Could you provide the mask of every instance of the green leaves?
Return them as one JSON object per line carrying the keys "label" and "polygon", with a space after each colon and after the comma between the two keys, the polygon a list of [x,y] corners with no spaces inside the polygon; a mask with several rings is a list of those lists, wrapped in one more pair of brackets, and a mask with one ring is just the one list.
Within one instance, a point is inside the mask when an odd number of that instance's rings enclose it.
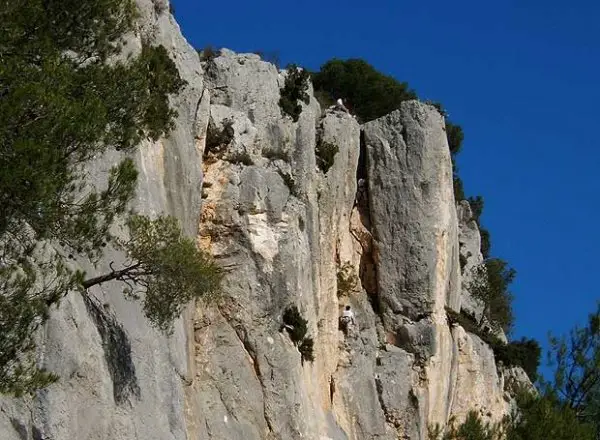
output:
{"label": "green leaves", "polygon": [[572,409],[580,420],[596,424],[596,428],[600,431],[600,303],[597,310],[589,315],[586,325],[582,327],[575,327],[567,337],[551,337],[550,341],[551,347],[549,359],[555,367],[555,372],[552,383],[548,385],[567,406]]}
{"label": "green leaves", "polygon": [[287,66],[287,75],[286,75],[284,87],[281,91],[281,96],[279,101],[279,105],[283,113],[291,117],[294,122],[297,122],[302,111],[302,106],[300,102],[309,103],[309,96],[307,92],[309,84],[308,83],[310,76],[307,70],[298,68],[296,65],[292,64]]}
{"label": "green leaves", "polygon": [[593,427],[578,420],[574,411],[564,405],[552,395],[546,395],[539,397],[524,394],[517,397],[519,411],[513,414],[505,420],[506,432],[506,440],[595,440]]}
{"label": "green leaves", "polygon": [[297,346],[301,356],[301,362],[304,363],[305,361],[314,362],[314,341],[312,337],[306,336],[308,331],[308,321],[302,317],[296,305],[294,305],[289,307],[285,310],[282,318],[283,320],[284,327],[287,331],[293,343]]}
{"label": "green leaves", "polygon": [[47,319],[50,307],[71,290],[82,287],[83,275],[69,268],[64,255],[44,249],[40,242],[47,241],[74,257],[77,253],[97,260],[111,239],[110,228],[117,215],[123,214],[135,190],[137,172],[131,159],[124,159],[110,170],[107,182],[95,184],[88,182],[85,167],[87,162],[110,149],[130,150],[146,137],[157,139],[172,129],[175,113],[169,106],[169,96],[178,93],[184,85],[174,64],[163,47],[153,47],[145,42],[138,56],[119,61],[113,57],[119,53],[126,33],[133,31],[137,13],[134,0],[24,0],[19,2],[1,2],[0,14],[3,30],[0,34],[0,206],[0,243],[2,258],[0,276],[2,310],[0,310],[0,392],[22,393],[48,383],[54,379],[35,367],[33,332]]}
{"label": "green leaves", "polygon": [[454,417],[449,422],[445,432],[438,426],[428,428],[428,436],[429,440],[501,440],[501,435],[500,426],[488,423],[481,420],[478,413],[474,411],[470,411],[463,422],[457,426]]}
{"label": "green leaves", "polygon": [[385,115],[398,108],[402,101],[417,98],[415,92],[408,88],[407,83],[397,81],[395,78],[380,73],[362,59],[353,59],[345,60],[333,59],[324,64],[319,71],[312,76],[315,89],[324,92],[333,100],[342,98],[352,111],[364,122],[372,120]]}
{"label": "green leaves", "polygon": [[[134,285],[143,288],[144,298],[144,311],[151,323],[161,330],[170,331],[173,322],[181,313],[182,307],[193,300],[202,299],[208,301],[214,299],[219,293],[222,271],[207,253],[199,249],[194,241],[184,236],[174,217],[162,217],[152,220],[144,216],[134,215],[129,220],[130,239],[120,243],[131,261],[130,270],[121,276],[122,281],[130,282],[129,289],[135,289]],[[129,290],[125,294],[135,293]]]}
{"label": "green leaves", "polygon": [[484,306],[484,314],[493,326],[503,329],[507,334],[511,329],[513,324],[514,318],[512,310],[512,303],[513,297],[508,288],[513,281],[516,275],[516,271],[508,266],[508,263],[500,259],[495,258],[488,259],[482,264],[472,269],[472,280],[467,287],[471,295],[482,302]]}

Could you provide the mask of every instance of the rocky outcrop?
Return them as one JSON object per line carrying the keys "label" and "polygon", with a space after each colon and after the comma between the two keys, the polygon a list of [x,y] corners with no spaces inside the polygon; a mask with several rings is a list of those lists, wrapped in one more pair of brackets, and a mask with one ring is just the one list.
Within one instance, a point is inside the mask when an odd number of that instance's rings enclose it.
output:
{"label": "rocky outcrop", "polygon": [[473,270],[483,263],[483,257],[481,253],[481,238],[478,225],[474,218],[468,201],[464,200],[457,203],[457,209],[459,229],[460,264],[462,275],[461,309],[473,315],[477,320],[481,319],[483,311],[483,305],[478,301],[470,296],[469,285],[472,280]]}
{"label": "rocky outcrop", "polygon": [[[136,302],[125,301],[116,282],[94,290],[88,300],[74,294],[66,298],[41,334],[40,362],[61,375],[61,381],[29,399],[0,399],[0,437],[4,439],[175,440],[275,439],[364,440],[426,439],[428,425],[446,423],[452,415],[462,417],[472,408],[495,420],[508,410],[511,390],[520,372],[497,369],[491,349],[475,336],[447,323],[446,308],[476,310],[462,286],[460,255],[472,266],[481,263],[478,232],[466,204],[456,208],[452,188],[452,169],[442,116],[432,107],[412,100],[385,117],[360,126],[352,116],[334,108],[322,109],[311,93],[297,123],[283,114],[278,104],[286,73],[253,55],[222,50],[219,56],[202,62],[182,37],[163,0],[139,0],[142,13],[141,33],[166,47],[189,85],[172,103],[179,113],[175,130],[164,140],[140,145],[136,158],[141,177],[134,208],[146,214],[167,213],[177,216],[188,234],[212,253],[226,272],[222,296],[216,304],[191,304],[168,338],[149,327]],[[314,362],[305,361],[282,325],[282,312],[294,304],[308,322],[309,334],[314,340]],[[338,147],[331,167],[324,173],[317,165],[317,149],[323,142]],[[337,326],[341,307],[348,304],[354,309],[358,324],[345,336]],[[90,174],[100,183],[118,157],[115,153],[90,164]],[[111,250],[97,269],[80,262],[87,270],[104,270],[110,261],[124,258]],[[340,272],[356,281],[343,289],[338,284]],[[138,48],[141,36],[130,38],[129,51]]]}

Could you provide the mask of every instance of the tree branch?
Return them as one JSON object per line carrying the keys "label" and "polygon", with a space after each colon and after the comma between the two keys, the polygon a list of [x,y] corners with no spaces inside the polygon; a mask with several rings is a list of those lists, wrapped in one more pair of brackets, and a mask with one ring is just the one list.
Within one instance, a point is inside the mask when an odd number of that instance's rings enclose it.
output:
{"label": "tree branch", "polygon": [[[140,267],[142,263],[137,263],[133,265],[117,271],[112,270],[110,273],[106,274],[83,281],[82,285],[85,289],[89,289],[91,287],[108,281],[115,280],[119,280],[125,277],[131,279],[132,275],[132,271],[134,271]],[[145,273],[139,273],[135,275],[142,275]]]}

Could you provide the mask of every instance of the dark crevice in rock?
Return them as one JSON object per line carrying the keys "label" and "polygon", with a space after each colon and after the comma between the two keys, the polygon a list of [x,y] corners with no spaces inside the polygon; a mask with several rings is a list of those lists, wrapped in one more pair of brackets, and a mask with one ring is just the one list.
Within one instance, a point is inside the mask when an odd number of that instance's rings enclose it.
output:
{"label": "dark crevice in rock", "polygon": [[396,424],[395,424],[393,415],[391,414],[386,405],[383,398],[383,384],[380,378],[376,376],[375,382],[378,400],[384,415],[386,423],[395,428],[396,428]]}
{"label": "dark crevice in rock", "polygon": [[[360,216],[361,222],[368,231],[371,232],[371,226],[368,177],[368,157],[366,149],[366,143],[364,135],[364,131],[361,131],[360,138],[360,148],[358,165],[356,175],[357,181],[356,207]],[[360,261],[359,274],[362,286],[367,293],[369,302],[375,315],[381,317],[381,309],[378,295],[377,274],[377,268],[373,256],[373,248],[372,241],[369,247],[363,250]]]}
{"label": "dark crevice in rock", "polygon": [[[404,142],[405,146],[409,144],[408,140],[408,136],[407,129],[406,125],[403,125],[402,124],[400,133]],[[405,162],[408,163],[408,162],[409,161]]]}
{"label": "dark crevice in rock", "polygon": [[11,418],[10,421],[14,429],[17,433],[19,436],[21,440],[27,440],[28,438],[28,434],[26,426],[20,421],[19,420],[15,418]]}
{"label": "dark crevice in rock", "polygon": [[273,428],[271,419],[267,412],[264,393],[265,387],[264,379],[259,367],[257,355],[255,349],[248,339],[246,332],[246,330],[240,327],[235,327],[234,331],[241,343],[244,349],[252,361],[255,374],[263,390],[263,416],[265,420],[269,432],[273,432]]}
{"label": "dark crevice in rock", "polygon": [[32,426],[32,439],[35,440],[46,440],[47,438],[48,437],[44,437],[40,430],[35,426]]}
{"label": "dark crevice in rock", "polygon": [[356,175],[357,180],[362,178],[367,179],[367,162],[366,145],[364,132],[365,131],[361,130],[360,135],[360,144],[359,157]]}
{"label": "dark crevice in rock", "polygon": [[135,367],[132,359],[131,346],[129,339],[123,328],[117,321],[115,317],[108,314],[89,295],[83,295],[85,305],[97,328],[103,343],[103,349],[109,372],[111,376],[113,384],[113,394],[115,402],[119,405],[122,404],[132,395],[139,399],[141,391],[137,381]]}
{"label": "dark crevice in rock", "polygon": [[335,380],[333,376],[330,377],[329,389],[330,403],[333,404],[333,402],[335,391]]}

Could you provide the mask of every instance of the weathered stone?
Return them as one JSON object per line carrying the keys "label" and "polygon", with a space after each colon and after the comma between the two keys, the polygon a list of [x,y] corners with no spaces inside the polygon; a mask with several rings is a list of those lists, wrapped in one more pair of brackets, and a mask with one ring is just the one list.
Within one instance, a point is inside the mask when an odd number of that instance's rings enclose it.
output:
{"label": "weathered stone", "polygon": [[461,302],[461,309],[475,316],[477,320],[481,319],[483,311],[483,305],[469,294],[469,285],[472,280],[473,270],[483,263],[483,257],[481,253],[481,239],[477,223],[473,218],[472,212],[468,201],[464,200],[457,203],[457,213],[459,229],[459,239],[462,281]]}
{"label": "weathered stone", "polygon": [[[445,424],[452,415],[462,418],[470,408],[499,417],[507,411],[516,385],[525,380],[520,369],[497,369],[490,347],[458,326],[448,327],[445,308],[473,310],[468,294],[460,286],[459,242],[468,266],[480,263],[479,236],[464,203],[455,208],[452,187],[452,172],[443,119],[434,108],[414,101],[403,103],[397,111],[364,125],[364,144],[355,118],[333,107],[323,113],[312,93],[297,122],[282,114],[278,104],[286,73],[253,54],[236,54],[224,48],[217,57],[200,63],[196,51],[185,42],[164,0],[139,0],[141,12],[140,33],[128,39],[127,52],[139,51],[142,35],[166,46],[187,84],[185,91],[171,100],[179,115],[173,133],[155,143],[143,142],[135,156],[141,176],[133,209],[151,215],[166,213],[176,216],[189,236],[197,236],[199,245],[211,251],[226,272],[221,300],[215,305],[198,304],[186,310],[169,339],[149,326],[138,303],[124,300],[117,282],[95,288],[86,302],[79,295],[68,295],[42,331],[40,357],[43,365],[61,375],[61,381],[30,399],[0,399],[0,437],[4,439],[169,440],[197,439],[228,440],[365,440],[426,439],[428,424]],[[314,339],[314,363],[304,360],[282,325],[282,314],[289,305],[296,305],[308,323],[308,335]],[[108,169],[123,156],[112,152],[88,165],[94,184],[105,184]],[[319,139],[339,148],[327,173],[317,167],[315,151]],[[351,304],[357,322],[346,337],[339,329],[340,307]],[[125,256],[111,249],[97,267],[79,262],[91,274],[107,270],[110,261],[122,262]],[[343,266],[360,281],[348,292],[338,292],[338,273]]]}
{"label": "weathered stone", "polygon": [[452,167],[442,117],[435,108],[413,101],[403,102],[401,108],[381,118],[364,125],[364,136],[367,156],[369,201],[374,243],[378,257],[378,293],[387,326],[391,328],[398,325],[395,317],[399,314],[417,320],[447,306],[458,310],[460,299],[458,293],[459,282],[456,213],[452,188]]}

